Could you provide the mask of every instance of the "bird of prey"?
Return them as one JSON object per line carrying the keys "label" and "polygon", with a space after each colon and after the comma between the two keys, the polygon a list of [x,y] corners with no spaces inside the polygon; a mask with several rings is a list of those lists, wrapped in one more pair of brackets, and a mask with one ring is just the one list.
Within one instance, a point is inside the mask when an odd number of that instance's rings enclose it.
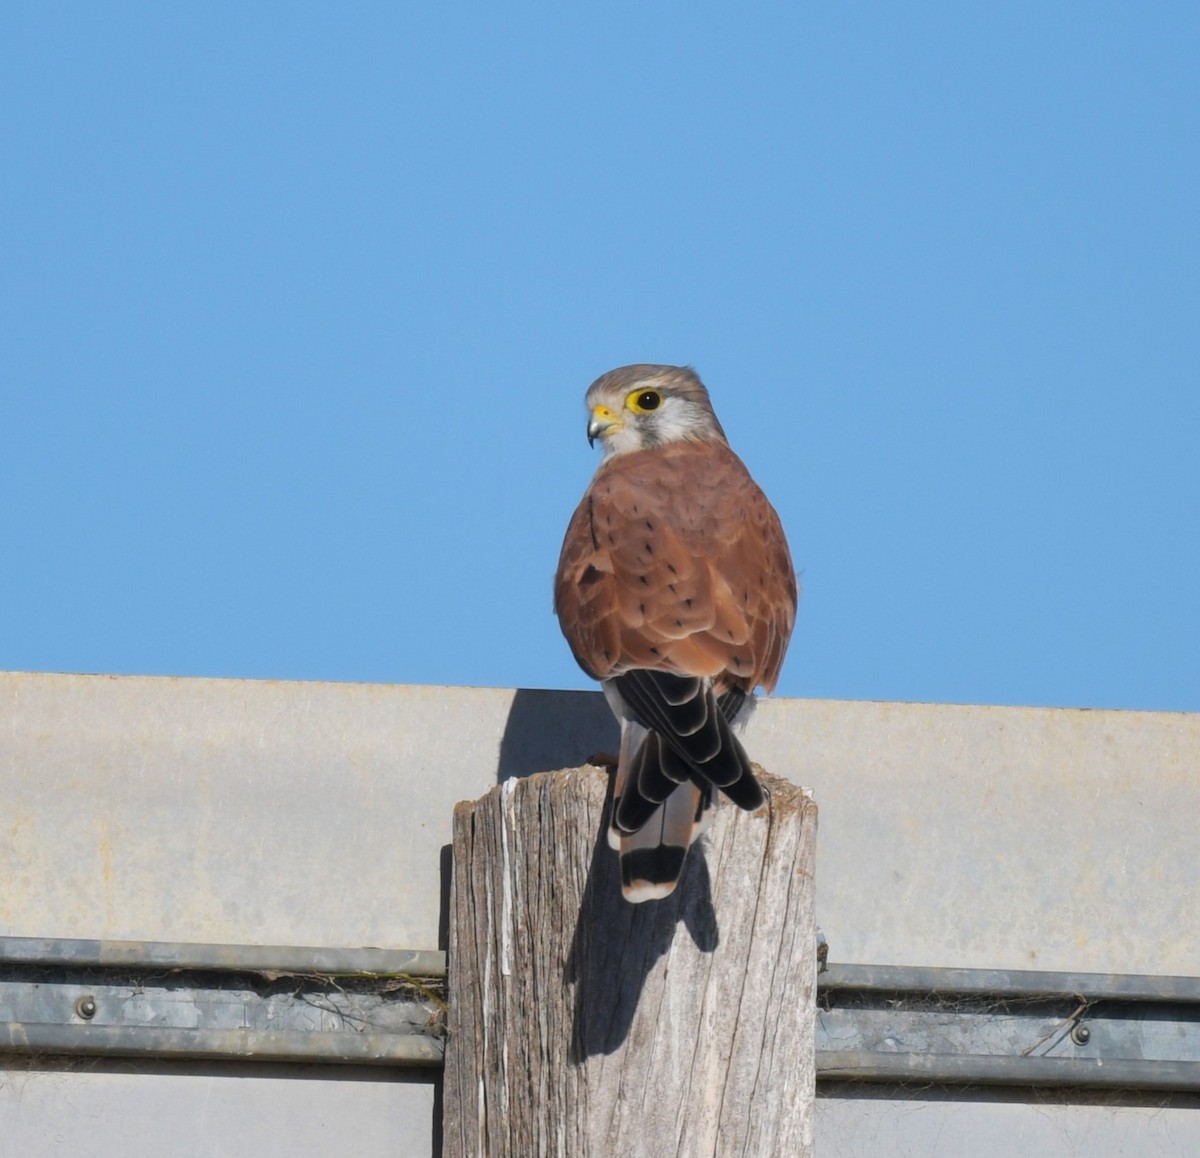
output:
{"label": "bird of prey", "polygon": [[719,791],[745,810],[760,807],[764,795],[733,726],[749,708],[756,686],[773,689],[797,615],[797,583],[780,519],[729,444],[699,377],[691,368],[640,364],[615,369],[597,379],[586,392],[589,444],[600,440],[604,456],[566,531],[555,581],[554,608],[572,652],[584,671],[600,682],[622,730],[608,839],[620,852],[623,894],[632,903],[664,898],[675,889],[688,848],[702,830]]}

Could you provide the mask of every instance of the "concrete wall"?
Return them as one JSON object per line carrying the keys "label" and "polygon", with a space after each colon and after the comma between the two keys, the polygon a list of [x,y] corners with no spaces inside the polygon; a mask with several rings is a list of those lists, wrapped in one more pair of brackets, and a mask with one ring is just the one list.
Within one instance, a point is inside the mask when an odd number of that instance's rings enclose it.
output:
{"label": "concrete wall", "polygon": [[[616,731],[599,694],[452,688],[9,674],[0,675],[0,931],[9,935],[425,948],[439,945],[441,884],[453,805],[510,776],[581,763],[596,750],[615,750]],[[774,700],[761,704],[746,733],[753,759],[814,791],[821,809],[818,869],[819,915],[835,961],[1081,971],[1200,974],[1200,944],[1194,913],[1200,878],[1195,831],[1200,795],[1200,715]],[[320,1149],[320,1130],[299,1130],[291,1153],[396,1154],[395,1134],[428,1140],[435,1091],[429,1082],[377,1081],[350,1096],[351,1083],[312,1081],[303,1097],[310,1118],[325,1111],[347,1146],[369,1118],[371,1136],[342,1151]],[[58,1152],[38,1142],[40,1096],[91,1099],[77,1073],[27,1071],[0,1073],[0,1113],[25,1123],[24,1155]],[[268,1099],[268,1079],[214,1072],[204,1104],[235,1106],[249,1082],[270,1105],[297,1095],[286,1081]],[[164,1154],[158,1139],[139,1147],[124,1136],[101,1154]],[[828,1142],[847,1137],[841,1102],[829,1115]],[[129,1103],[108,1089],[93,1104],[119,1106],[123,1122],[141,1096]],[[197,1096],[196,1083],[173,1077],[182,1104]],[[384,1099],[384,1109],[364,1113],[359,1097]],[[379,1113],[394,1127],[381,1142]]]}

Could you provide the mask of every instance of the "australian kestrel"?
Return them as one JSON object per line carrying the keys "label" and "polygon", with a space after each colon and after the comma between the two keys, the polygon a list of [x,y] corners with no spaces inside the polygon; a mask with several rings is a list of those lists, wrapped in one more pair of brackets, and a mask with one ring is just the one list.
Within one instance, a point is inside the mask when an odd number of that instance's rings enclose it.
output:
{"label": "australian kestrel", "polygon": [[576,660],[601,685],[622,729],[609,839],[619,850],[624,896],[635,903],[665,897],[675,889],[688,848],[698,835],[719,790],[744,809],[755,809],[764,796],[734,727],[759,685],[770,692],[777,680],[796,615],[797,584],[780,518],[729,445],[700,378],[690,368],[634,364],[604,374],[587,390],[588,439],[602,444],[603,459],[567,529],[555,582],[555,611]]}

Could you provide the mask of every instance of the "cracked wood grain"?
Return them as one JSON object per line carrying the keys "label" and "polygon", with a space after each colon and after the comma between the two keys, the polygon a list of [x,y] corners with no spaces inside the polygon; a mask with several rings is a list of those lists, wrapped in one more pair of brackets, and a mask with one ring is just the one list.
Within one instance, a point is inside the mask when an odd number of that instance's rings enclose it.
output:
{"label": "cracked wood grain", "polygon": [[450,931],[450,1006],[444,1094],[444,1153],[450,1158],[529,1156],[800,1156],[812,1153],[816,966],[813,873],[817,806],[804,790],[761,772],[769,802],[753,814],[725,804],[690,855],[677,892],[663,901],[631,906],[621,898],[615,856],[603,834],[608,776],[595,768],[581,768],[511,780],[455,810]]}

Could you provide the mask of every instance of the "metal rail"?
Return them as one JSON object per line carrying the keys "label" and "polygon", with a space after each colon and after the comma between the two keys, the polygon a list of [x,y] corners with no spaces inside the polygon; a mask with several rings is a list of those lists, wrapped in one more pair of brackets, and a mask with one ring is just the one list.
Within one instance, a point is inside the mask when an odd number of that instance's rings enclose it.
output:
{"label": "metal rail", "polygon": [[0,1025],[0,1053],[139,1057],[187,1060],[311,1062],[440,1068],[443,1063],[442,1040],[394,1029],[380,1032],[317,1032],[310,1029],[265,1030],[174,1028],[151,1025],[102,1026],[61,1024]]}
{"label": "metal rail", "polygon": [[446,971],[445,953],[430,951],[15,938],[0,938],[0,1052],[339,1063],[436,1067],[442,1065],[445,1003],[440,994]]}
{"label": "metal rail", "polygon": [[925,1054],[873,1054],[861,1051],[817,1050],[817,1078],[821,1081],[852,1081],[898,1084],[943,1085],[994,1085],[1019,1087],[1093,1088],[1172,1091],[1195,1091],[1200,1089],[1200,1063],[1131,1059],[1089,1059],[999,1056],[969,1056]]}
{"label": "metal rail", "polygon": [[831,964],[818,978],[821,991],[914,993],[1030,999],[1052,996],[1069,997],[1088,993],[1095,1000],[1131,1000],[1200,1003],[1200,977],[1121,974],[1082,974],[1063,972],[837,964]]}
{"label": "metal rail", "polygon": [[[230,945],[0,937],[0,1052],[345,1063],[437,1067],[443,1062],[445,953],[425,950]],[[1200,978],[833,964],[818,978],[817,1075],[823,1081],[1200,1090]]]}
{"label": "metal rail", "polygon": [[957,1085],[968,1084],[1181,1090],[1200,1090],[1200,978],[1186,977],[922,968],[864,965],[833,965],[820,977],[817,1018],[817,1078],[824,1080]]}

